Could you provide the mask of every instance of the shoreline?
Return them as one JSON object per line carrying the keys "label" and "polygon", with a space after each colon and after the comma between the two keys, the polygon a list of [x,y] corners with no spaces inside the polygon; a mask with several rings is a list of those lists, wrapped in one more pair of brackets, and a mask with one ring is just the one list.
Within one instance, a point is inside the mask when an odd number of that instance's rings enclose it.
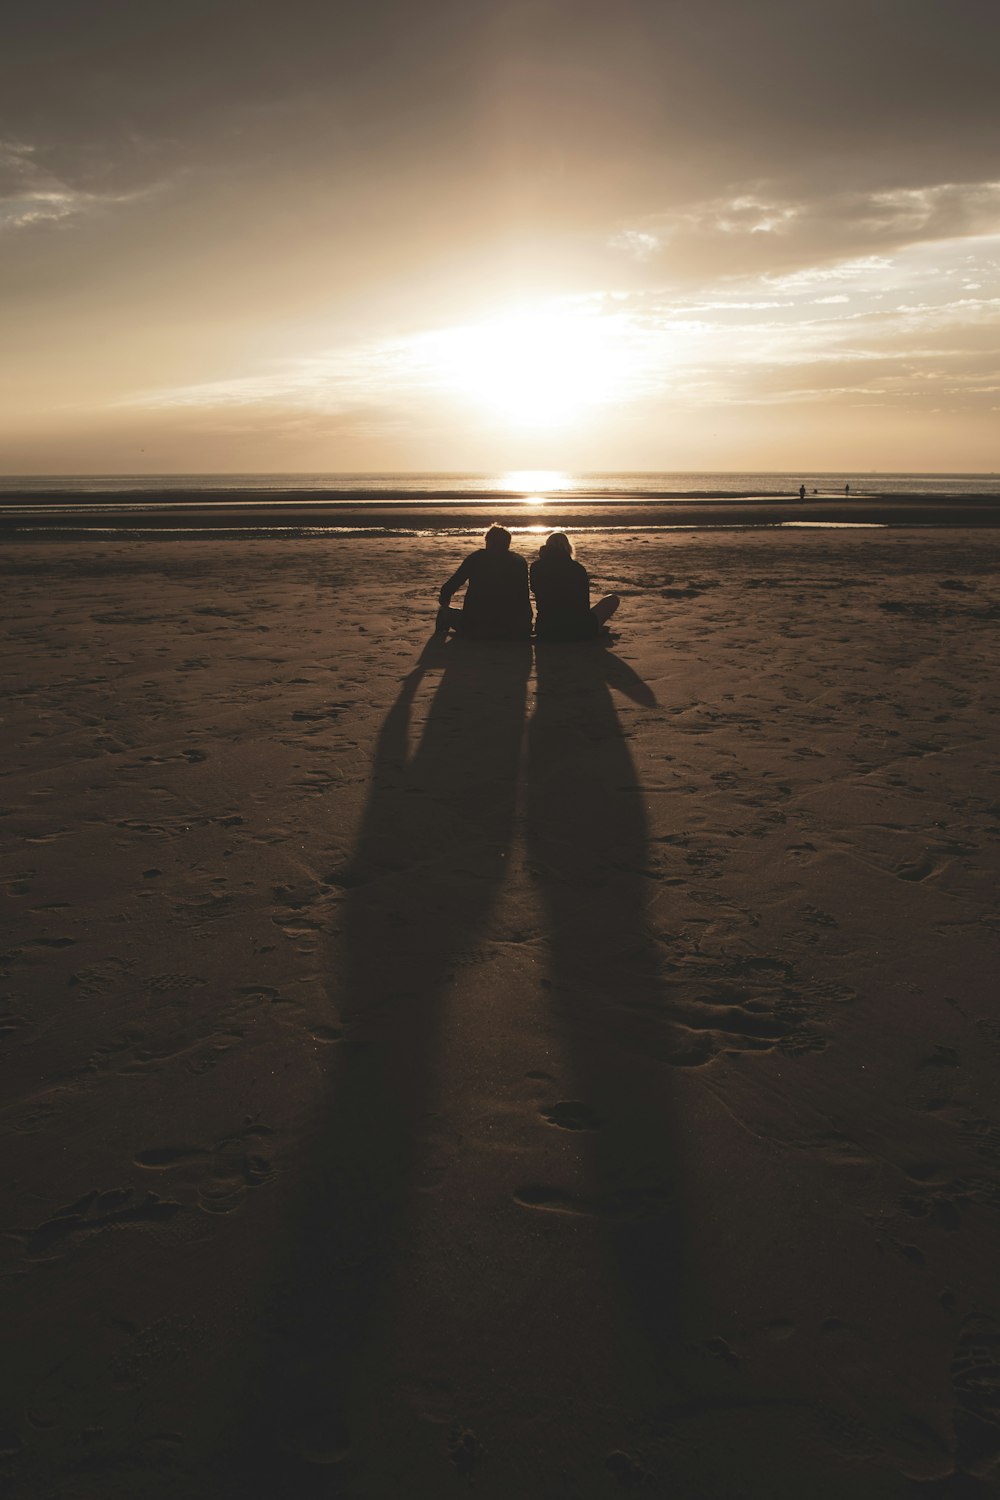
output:
{"label": "shoreline", "polygon": [[585,500],[570,498],[525,499],[495,496],[444,502],[439,498],[410,500],[274,499],[256,501],[200,496],[197,501],[168,499],[160,492],[154,496],[144,493],[142,502],[120,495],[68,500],[64,497],[0,503],[0,537],[52,531],[62,534],[100,530],[205,532],[349,529],[365,533],[421,531],[477,531],[497,518],[514,527],[562,528],[593,531],[637,527],[654,529],[777,526],[797,521],[832,526],[991,528],[1000,526],[1000,494],[939,497],[915,494],[808,499],[729,495]]}

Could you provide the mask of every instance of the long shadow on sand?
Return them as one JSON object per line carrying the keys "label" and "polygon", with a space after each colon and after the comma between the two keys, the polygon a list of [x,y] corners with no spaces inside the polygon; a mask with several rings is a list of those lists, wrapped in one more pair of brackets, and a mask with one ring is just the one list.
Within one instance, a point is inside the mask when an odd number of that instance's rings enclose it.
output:
{"label": "long shadow on sand", "polygon": [[650,856],[645,799],[609,687],[648,707],[656,703],[651,690],[620,658],[596,645],[539,644],[536,648],[537,704],[528,728],[525,803],[528,858],[544,910],[553,1012],[575,1098],[567,1112],[570,1124],[590,1126],[585,1193],[565,1199],[540,1185],[521,1196],[527,1207],[561,1210],[590,1224],[604,1246],[603,1312],[617,1324],[633,1357],[659,1365],[676,1340],[682,1302],[691,1292],[684,1251],[673,1116],[668,1009],[656,946],[644,918]]}
{"label": "long shadow on sand", "polygon": [[[513,832],[531,645],[453,642],[431,642],[404,683],[377,740],[369,796],[354,859],[336,878],[348,891],[337,958],[343,1032],[326,1108],[301,1171],[301,1201],[272,1290],[270,1333],[265,1333],[252,1418],[243,1446],[244,1495],[309,1497],[336,1494],[352,1484],[350,1452],[371,1438],[362,1430],[379,1403],[392,1336],[384,1309],[408,1225],[408,1208],[437,1091],[436,1071],[449,969],[483,929],[505,872]],[[417,747],[410,747],[415,698],[426,673],[442,671]]]}

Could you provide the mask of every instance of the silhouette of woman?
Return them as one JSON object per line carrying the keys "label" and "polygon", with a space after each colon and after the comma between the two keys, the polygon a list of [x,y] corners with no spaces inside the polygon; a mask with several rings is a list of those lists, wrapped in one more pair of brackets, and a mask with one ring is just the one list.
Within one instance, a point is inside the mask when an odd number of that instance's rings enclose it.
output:
{"label": "silhouette of woman", "polygon": [[540,549],[538,558],[530,567],[530,584],[537,607],[536,632],[538,639],[548,641],[577,641],[595,638],[620,605],[620,597],[614,594],[605,595],[592,607],[589,596],[590,583],[586,569],[574,559],[572,546],[565,532],[553,532]]}

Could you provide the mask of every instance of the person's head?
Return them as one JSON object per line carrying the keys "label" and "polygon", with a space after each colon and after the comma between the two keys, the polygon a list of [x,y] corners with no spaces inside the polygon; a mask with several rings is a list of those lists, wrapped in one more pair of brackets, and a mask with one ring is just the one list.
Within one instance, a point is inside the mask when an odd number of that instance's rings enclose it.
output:
{"label": "person's head", "polygon": [[540,555],[552,558],[573,558],[573,548],[569,538],[564,532],[559,531],[550,534],[540,549]]}
{"label": "person's head", "polygon": [[484,538],[486,549],[492,552],[504,552],[509,550],[511,542],[511,533],[503,527],[494,523],[487,531]]}

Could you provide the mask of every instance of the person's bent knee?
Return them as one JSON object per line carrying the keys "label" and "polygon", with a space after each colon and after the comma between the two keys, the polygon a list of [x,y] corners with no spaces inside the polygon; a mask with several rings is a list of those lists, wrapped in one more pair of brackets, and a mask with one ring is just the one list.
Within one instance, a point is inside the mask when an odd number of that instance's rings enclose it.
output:
{"label": "person's bent knee", "polygon": [[592,608],[591,614],[601,627],[613,616],[622,601],[617,594],[611,594],[601,598]]}

